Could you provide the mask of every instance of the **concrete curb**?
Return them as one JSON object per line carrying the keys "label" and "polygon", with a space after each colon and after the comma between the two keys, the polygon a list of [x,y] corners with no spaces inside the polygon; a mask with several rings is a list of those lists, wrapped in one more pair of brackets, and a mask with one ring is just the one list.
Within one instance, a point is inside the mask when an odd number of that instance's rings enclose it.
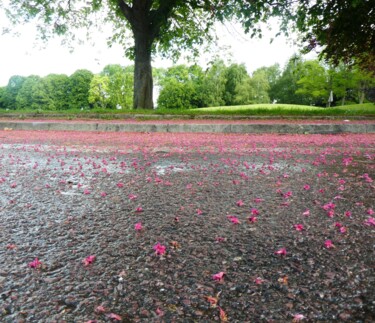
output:
{"label": "concrete curb", "polygon": [[0,122],[0,130],[43,130],[66,131],[86,131],[109,132],[152,132],[181,133],[187,132],[200,133],[252,133],[257,134],[268,133],[291,134],[328,134],[351,133],[375,133],[375,124],[293,124],[209,124],[178,124],[174,123],[166,124],[133,123],[129,124],[119,123],[80,123],[58,122]]}

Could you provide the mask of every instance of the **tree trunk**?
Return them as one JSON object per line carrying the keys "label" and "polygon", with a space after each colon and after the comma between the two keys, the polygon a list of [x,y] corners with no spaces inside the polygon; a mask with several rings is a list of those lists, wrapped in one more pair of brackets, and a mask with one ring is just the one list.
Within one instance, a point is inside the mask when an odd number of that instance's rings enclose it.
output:
{"label": "tree trunk", "polygon": [[365,98],[365,94],[364,90],[361,90],[359,93],[359,104],[363,104]]}
{"label": "tree trunk", "polygon": [[135,44],[135,58],[134,81],[134,86],[133,109],[153,109],[153,83],[151,61],[151,56],[152,36],[144,32],[134,32]]}
{"label": "tree trunk", "polygon": [[346,105],[345,104],[346,96],[343,96],[341,103],[342,106]]}

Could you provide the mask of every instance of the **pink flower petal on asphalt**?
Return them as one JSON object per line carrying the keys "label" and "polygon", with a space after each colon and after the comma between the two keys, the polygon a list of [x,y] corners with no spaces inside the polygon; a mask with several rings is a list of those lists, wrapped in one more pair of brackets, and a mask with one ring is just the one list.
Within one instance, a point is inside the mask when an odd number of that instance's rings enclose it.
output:
{"label": "pink flower petal on asphalt", "polygon": [[257,217],[256,216],[252,216],[248,218],[249,222],[252,223],[256,223],[257,221]]}
{"label": "pink flower petal on asphalt", "polygon": [[294,227],[297,231],[303,231],[304,230],[304,226],[301,224],[295,224]]}
{"label": "pink flower petal on asphalt", "polygon": [[227,218],[234,224],[239,224],[240,222],[238,218],[234,216],[228,216]]}
{"label": "pink flower petal on asphalt", "polygon": [[347,231],[346,227],[343,226],[339,228],[340,233],[344,233],[343,234],[347,232]]}
{"label": "pink flower petal on asphalt", "polygon": [[87,257],[82,261],[85,266],[87,266],[91,264],[96,260],[96,256],[95,255],[91,255]]}
{"label": "pink flower petal on asphalt", "polygon": [[305,316],[301,314],[295,314],[293,318],[293,322],[299,322],[305,318]]}
{"label": "pink flower petal on asphalt", "polygon": [[223,278],[225,274],[225,272],[219,272],[219,273],[212,275],[212,278],[216,281],[221,281]]}
{"label": "pink flower petal on asphalt", "polygon": [[156,255],[164,255],[166,252],[166,248],[163,244],[162,246],[159,242],[152,248],[155,250]]}
{"label": "pink flower petal on asphalt", "polygon": [[301,214],[305,215],[303,216],[309,216],[310,214],[310,210],[307,210]]}
{"label": "pink flower petal on asphalt", "polygon": [[136,208],[135,212],[139,213],[143,212],[143,208],[140,206]]}
{"label": "pink flower petal on asphalt", "polygon": [[259,215],[260,213],[258,209],[254,208],[251,210],[251,214],[254,215]]}
{"label": "pink flower petal on asphalt", "polygon": [[331,240],[326,240],[324,244],[327,249],[334,248],[335,247]]}
{"label": "pink flower petal on asphalt", "polygon": [[39,258],[35,258],[33,261],[28,264],[28,267],[33,268],[38,268],[43,264],[37,259]]}
{"label": "pink flower petal on asphalt", "polygon": [[100,305],[96,307],[95,310],[96,313],[103,313],[107,311],[103,306]]}
{"label": "pink flower petal on asphalt", "polygon": [[289,198],[293,196],[291,195],[293,195],[291,191],[286,192],[283,196],[285,197],[283,198]]}
{"label": "pink flower petal on asphalt", "polygon": [[244,205],[244,202],[242,200],[238,200],[236,203],[236,205],[240,207]]}
{"label": "pink flower petal on asphalt", "polygon": [[365,225],[370,226],[375,226],[375,218],[371,217],[367,219],[364,223]]}
{"label": "pink flower petal on asphalt", "polygon": [[164,311],[163,311],[159,308],[157,308],[155,312],[156,312],[157,315],[161,317],[162,316],[164,315]]}
{"label": "pink flower petal on asphalt", "polygon": [[335,211],[332,209],[327,212],[327,216],[331,218],[334,217]]}
{"label": "pink flower petal on asphalt", "polygon": [[334,203],[330,202],[326,204],[323,206],[324,211],[325,209],[326,211],[335,209],[336,205]]}
{"label": "pink flower petal on asphalt", "polygon": [[135,224],[135,230],[137,231],[141,231],[143,228],[142,224],[143,223],[139,222]]}
{"label": "pink flower petal on asphalt", "polygon": [[284,256],[287,254],[286,248],[282,248],[274,252],[274,254]]}
{"label": "pink flower petal on asphalt", "polygon": [[109,313],[111,314],[107,314],[107,317],[111,319],[118,320],[116,321],[121,321],[122,319],[122,317],[114,313]]}

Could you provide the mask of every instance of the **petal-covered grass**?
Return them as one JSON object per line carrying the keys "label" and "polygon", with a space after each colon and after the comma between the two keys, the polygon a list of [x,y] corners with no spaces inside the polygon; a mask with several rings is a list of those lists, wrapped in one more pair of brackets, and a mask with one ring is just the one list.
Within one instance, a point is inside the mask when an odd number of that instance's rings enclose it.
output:
{"label": "petal-covered grass", "polygon": [[95,133],[40,131],[0,131],[0,260],[3,265],[0,269],[0,320],[6,322],[30,321],[41,322],[175,322],[252,322],[347,321],[370,322],[375,320],[374,221],[375,134],[341,135],[302,135]]}

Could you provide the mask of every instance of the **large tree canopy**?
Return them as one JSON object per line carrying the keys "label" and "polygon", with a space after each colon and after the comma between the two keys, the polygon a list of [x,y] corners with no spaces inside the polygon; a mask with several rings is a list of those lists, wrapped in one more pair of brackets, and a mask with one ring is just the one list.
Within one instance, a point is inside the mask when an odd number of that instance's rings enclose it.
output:
{"label": "large tree canopy", "polygon": [[342,61],[349,63],[357,62],[365,69],[375,73],[375,0],[328,0],[304,1],[300,0],[299,3],[296,17],[298,30],[303,33],[307,51],[323,46],[321,50],[322,55],[333,64],[337,65]]}
{"label": "large tree canopy", "polygon": [[[9,0],[6,9],[13,22],[17,23],[34,20],[38,23],[38,28],[43,39],[47,39],[54,34],[65,34],[74,40],[76,28],[99,26],[104,22],[112,24],[112,34],[108,43],[117,42],[123,44],[127,55],[135,60],[134,79],[134,108],[152,108],[152,80],[151,57],[156,52],[170,56],[177,56],[185,48],[196,52],[200,50],[204,40],[213,40],[212,27],[215,22],[234,19],[242,23],[244,30],[253,36],[261,33],[258,23],[267,21],[270,16],[280,16],[281,30],[286,32],[291,25],[303,32],[312,49],[318,44],[327,46],[324,50],[328,58],[347,57],[352,54],[373,57],[373,25],[366,24],[375,15],[370,0],[342,0],[338,6],[338,1],[280,0],[113,0],[57,0],[53,1],[37,0]],[[354,19],[355,27],[343,22],[352,8],[359,12],[361,18]],[[344,38],[352,41],[347,48],[335,46]],[[362,38],[357,38],[353,33],[361,33]],[[346,37],[337,32],[342,29]],[[132,37],[127,31],[131,30]]]}

